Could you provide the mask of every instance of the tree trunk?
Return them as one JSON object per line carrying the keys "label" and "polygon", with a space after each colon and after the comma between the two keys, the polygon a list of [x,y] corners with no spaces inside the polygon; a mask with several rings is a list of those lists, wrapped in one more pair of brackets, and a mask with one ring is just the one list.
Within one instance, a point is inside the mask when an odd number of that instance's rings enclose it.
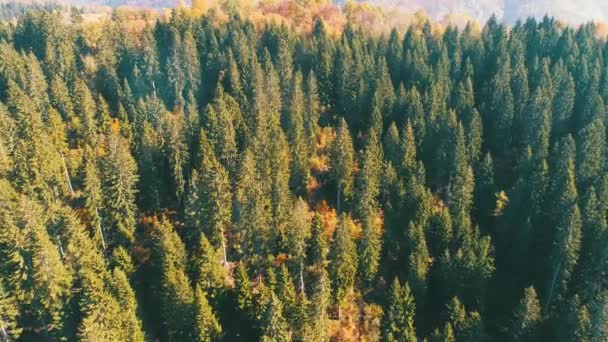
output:
{"label": "tree trunk", "polygon": [[[100,222],[99,229],[102,245],[103,251],[104,253],[104,257],[106,254],[106,245],[103,230],[101,222]],[[96,212],[99,217],[99,215],[98,208],[97,210],[96,208]],[[100,220],[101,221],[101,217]]]}
{"label": "tree trunk", "polygon": [[0,322],[0,331],[2,335],[2,341],[5,342],[9,342],[10,340],[8,333],[5,328],[4,323],[1,319]]}
{"label": "tree trunk", "polygon": [[548,309],[552,299],[555,283],[557,279],[561,266],[561,261],[560,261],[552,277],[548,291],[547,295],[547,299],[544,307]]}
{"label": "tree trunk", "polygon": [[67,165],[65,161],[64,155],[62,151],[59,152],[61,157],[64,169],[64,172],[67,183],[68,189],[70,193],[71,196],[74,196],[74,192],[69,175],[68,168],[67,170]]}
{"label": "tree trunk", "polygon": [[341,182],[338,182],[337,189],[337,213],[339,216],[340,212],[340,204],[341,186]]}
{"label": "tree trunk", "polygon": [[300,268],[299,272],[300,282],[300,289],[303,293],[305,289],[305,287],[303,275],[303,269],[304,267],[303,262],[304,261],[300,260]]}
{"label": "tree trunk", "polygon": [[227,264],[227,250],[226,246],[225,237],[222,230],[222,242],[223,260],[223,265],[226,266]]}

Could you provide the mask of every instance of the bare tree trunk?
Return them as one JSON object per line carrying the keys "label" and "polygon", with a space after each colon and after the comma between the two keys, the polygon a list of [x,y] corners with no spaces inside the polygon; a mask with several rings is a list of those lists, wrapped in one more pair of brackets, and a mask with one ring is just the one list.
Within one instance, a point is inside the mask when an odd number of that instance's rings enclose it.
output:
{"label": "bare tree trunk", "polygon": [[64,172],[67,183],[68,189],[70,193],[71,196],[74,196],[74,192],[69,175],[68,168],[67,170],[67,165],[65,161],[64,155],[62,151],[59,151],[62,161],[64,169]]}
{"label": "bare tree trunk", "polygon": [[225,237],[223,231],[222,232],[222,242],[223,260],[223,265],[226,266],[228,262],[227,261],[227,251]]}
{"label": "bare tree trunk", "polygon": [[0,322],[0,331],[2,335],[2,341],[5,342],[10,342],[10,339],[8,333],[5,328],[4,323],[1,319]]}
{"label": "bare tree trunk", "polygon": [[[102,225],[102,221],[101,223],[100,221],[99,230],[100,236],[101,238],[102,246],[104,254],[104,257],[106,254],[106,244],[105,240]],[[99,217],[99,215],[98,208],[97,210],[96,208],[96,212]],[[100,220],[101,221],[101,217]]]}
{"label": "bare tree trunk", "polygon": [[342,182],[338,181],[337,190],[337,213],[339,216],[340,212],[340,203],[341,187],[341,183]]}
{"label": "bare tree trunk", "polygon": [[561,268],[561,264],[562,262],[560,261],[552,277],[550,284],[546,302],[545,304],[545,308],[549,308],[549,306],[551,302],[553,294],[555,283],[557,280],[558,275]]}
{"label": "bare tree trunk", "polygon": [[59,248],[62,259],[63,257],[64,259],[65,255],[61,241],[58,235],[56,236],[57,240],[58,244],[59,244]]}
{"label": "bare tree trunk", "polygon": [[300,260],[300,268],[299,272],[300,282],[300,289],[303,293],[305,289],[305,287],[303,275],[303,269],[304,267],[303,262],[304,261]]}

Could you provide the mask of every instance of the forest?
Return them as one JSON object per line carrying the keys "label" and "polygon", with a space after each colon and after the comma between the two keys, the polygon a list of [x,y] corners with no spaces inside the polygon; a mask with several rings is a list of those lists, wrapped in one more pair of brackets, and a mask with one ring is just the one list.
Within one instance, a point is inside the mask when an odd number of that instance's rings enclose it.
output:
{"label": "forest", "polygon": [[[442,27],[425,20],[380,35],[348,20],[339,30],[318,16],[306,30],[271,17],[262,22],[241,14],[235,6],[222,12],[179,8],[164,16],[119,13],[91,25],[75,10],[69,18],[53,10],[28,11],[15,22],[0,24],[0,341],[430,341],[594,341],[608,341],[608,103],[608,44],[591,23],[572,28],[548,17],[505,26],[492,17],[484,26]],[[285,6],[307,6],[295,0]]]}

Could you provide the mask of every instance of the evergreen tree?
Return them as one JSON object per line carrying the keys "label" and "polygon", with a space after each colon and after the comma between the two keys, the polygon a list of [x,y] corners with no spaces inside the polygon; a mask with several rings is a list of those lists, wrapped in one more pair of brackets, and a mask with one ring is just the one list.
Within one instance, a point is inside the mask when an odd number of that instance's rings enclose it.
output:
{"label": "evergreen tree", "polygon": [[119,124],[118,127],[114,126],[106,138],[105,147],[105,154],[101,160],[103,166],[101,171],[103,198],[103,212],[102,216],[107,225],[110,229],[107,240],[109,245],[115,245],[133,240],[133,234],[135,229],[136,213],[135,197],[137,192],[136,187],[139,177],[137,173],[137,165],[131,154],[129,143],[125,138],[121,136],[118,130]]}
{"label": "evergreen tree", "polygon": [[308,205],[301,198],[295,201],[294,206],[292,210],[292,214],[286,235],[287,250],[294,264],[294,269],[297,269],[298,287],[301,292],[305,289],[304,276],[304,265],[306,258],[306,249],[311,233],[311,228],[310,215],[308,209]]}
{"label": "evergreen tree", "polygon": [[134,341],[144,341],[145,337],[142,328],[142,324],[138,317],[138,307],[135,293],[131,287],[126,274],[120,268],[115,268],[112,273],[112,286],[114,289],[114,295],[119,303],[120,307],[121,334],[127,339]]}
{"label": "evergreen tree", "polygon": [[518,305],[515,310],[515,317],[513,322],[512,335],[515,341],[535,341],[539,336],[539,327],[542,321],[541,310],[540,304],[535,291],[533,287],[529,287],[524,290],[524,296]]}
{"label": "evergreen tree", "polygon": [[266,342],[274,341],[281,342],[286,342],[291,340],[291,333],[289,330],[288,324],[283,316],[282,308],[282,304],[274,293],[273,293],[270,300],[265,309],[263,321],[262,334],[261,341]]}
{"label": "evergreen tree", "polygon": [[346,121],[342,118],[336,133],[337,135],[330,152],[332,163],[331,171],[334,179],[335,179],[337,187],[336,193],[337,209],[340,213],[341,205],[341,197],[343,196],[349,198],[352,190],[353,182],[353,170],[355,165],[353,144]]}
{"label": "evergreen tree", "polygon": [[213,312],[211,307],[208,302],[204,291],[198,286],[195,288],[195,302],[196,324],[195,323],[196,331],[196,340],[203,342],[214,341],[221,337],[222,329]]}
{"label": "evergreen tree", "polygon": [[354,284],[357,267],[357,261],[358,257],[356,251],[356,246],[350,232],[353,223],[349,216],[342,214],[339,219],[338,225],[335,231],[329,255],[330,262],[329,267],[329,272],[332,283],[333,296],[335,303],[339,304],[350,290],[351,291]]}
{"label": "evergreen tree", "polygon": [[196,272],[198,279],[197,286],[200,290],[204,290],[211,299],[217,299],[218,295],[224,290],[226,281],[228,275],[225,267],[222,263],[222,256],[219,250],[213,247],[207,239],[204,234],[201,233],[195,261]]}
{"label": "evergreen tree", "polygon": [[566,290],[570,277],[578,259],[581,237],[581,216],[578,206],[578,195],[575,183],[574,156],[574,143],[570,135],[560,143],[560,153],[554,170],[552,191],[556,194],[553,210],[554,210],[555,230],[553,234],[553,244],[550,256],[550,272],[546,281],[545,303],[548,307],[552,302],[554,296],[561,296]]}
{"label": "evergreen tree", "polygon": [[3,341],[9,341],[18,339],[23,329],[19,326],[18,321],[20,313],[19,308],[15,299],[11,297],[9,293],[5,289],[3,284],[0,284],[0,310],[2,313],[0,316],[0,335]]}
{"label": "evergreen tree", "polygon": [[417,341],[414,325],[415,307],[414,298],[407,283],[403,287],[396,277],[391,286],[388,307],[385,315],[383,332],[384,338],[388,341]]}

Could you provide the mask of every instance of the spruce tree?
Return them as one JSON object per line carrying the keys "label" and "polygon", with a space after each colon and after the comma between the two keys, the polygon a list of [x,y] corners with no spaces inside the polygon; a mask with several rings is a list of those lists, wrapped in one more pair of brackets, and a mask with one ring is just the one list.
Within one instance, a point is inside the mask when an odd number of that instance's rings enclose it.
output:
{"label": "spruce tree", "polygon": [[329,273],[332,283],[334,302],[339,305],[349,291],[351,291],[354,284],[357,267],[357,262],[358,256],[356,250],[356,246],[350,232],[353,222],[347,214],[342,214],[339,219],[338,225],[336,228],[330,250],[329,258],[330,262],[329,267]]}
{"label": "spruce tree", "polygon": [[396,277],[391,286],[387,309],[385,314],[383,332],[384,339],[388,341],[417,341],[416,334],[414,327],[415,307],[414,298],[407,283],[403,287]]}
{"label": "spruce tree", "polygon": [[196,331],[195,341],[207,342],[214,341],[222,337],[222,329],[220,324],[216,318],[212,309],[212,308],[207,300],[205,293],[198,285],[195,290],[195,309],[196,321],[195,325]]}
{"label": "spruce tree", "polygon": [[341,119],[336,134],[336,138],[331,148],[330,157],[332,163],[331,172],[337,186],[336,193],[337,211],[341,212],[341,205],[342,197],[349,198],[352,190],[354,176],[353,175],[353,170],[355,166],[353,145],[349,130],[346,122],[342,117]]}
{"label": "spruce tree", "polygon": [[512,334],[515,341],[535,341],[539,336],[539,328],[542,321],[542,314],[540,304],[535,291],[533,287],[529,287],[524,290],[524,296],[519,303],[514,312],[515,316],[513,321]]}
{"label": "spruce tree", "polygon": [[22,331],[18,321],[20,314],[19,308],[16,301],[5,289],[4,284],[0,284],[0,312],[3,312],[0,315],[0,336],[3,341],[9,341],[18,339]]}

